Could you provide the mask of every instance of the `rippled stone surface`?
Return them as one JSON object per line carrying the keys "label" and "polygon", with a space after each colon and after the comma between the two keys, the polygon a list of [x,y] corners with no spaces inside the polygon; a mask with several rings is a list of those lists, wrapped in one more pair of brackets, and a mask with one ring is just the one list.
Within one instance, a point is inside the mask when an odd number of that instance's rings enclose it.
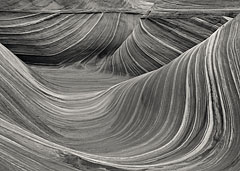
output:
{"label": "rippled stone surface", "polygon": [[[90,14],[42,13],[11,13],[4,11],[0,17],[0,94],[0,171],[43,171],[47,170],[56,171],[71,171],[84,170],[99,171],[106,170],[111,171],[122,170],[199,171],[203,170],[214,171],[224,170],[236,171],[240,169],[240,142],[239,111],[240,98],[239,94],[240,82],[240,15],[225,13],[210,15],[182,17],[163,17],[159,12],[159,17],[148,14],[144,16],[137,14],[103,12]],[[200,4],[196,0],[196,6],[202,7],[203,2],[211,5],[209,1],[204,1]],[[180,7],[183,1],[178,1],[176,9]],[[162,5],[164,1],[157,1],[156,6]],[[167,9],[168,3],[164,2]]]}

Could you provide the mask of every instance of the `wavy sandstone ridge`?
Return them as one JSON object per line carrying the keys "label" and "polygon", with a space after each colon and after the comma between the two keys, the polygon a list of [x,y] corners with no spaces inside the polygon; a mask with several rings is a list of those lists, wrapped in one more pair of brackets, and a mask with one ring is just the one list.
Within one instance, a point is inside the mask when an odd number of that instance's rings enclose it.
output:
{"label": "wavy sandstone ridge", "polygon": [[8,1],[4,0],[1,5],[0,9],[3,10],[76,10],[80,11],[93,10],[104,10],[108,9],[129,10],[136,9],[144,10],[149,8],[152,7],[153,3],[154,0],[113,0],[115,1],[107,0],[100,1],[98,0],[71,0],[71,3],[67,0],[12,0]]}
{"label": "wavy sandstone ridge", "polygon": [[[142,1],[130,0],[126,1],[122,0],[112,2],[106,1],[84,0],[76,0],[71,3],[63,0],[51,1],[32,1],[26,0],[24,1],[14,0],[12,1],[4,1],[3,9],[6,10],[0,12],[0,42],[26,63],[37,65],[53,65],[62,67],[73,66],[80,68],[90,68],[95,71],[99,71],[105,73],[111,73],[117,75],[124,75],[137,76],[159,68],[170,62],[184,52],[206,39],[221,26],[229,20],[236,16],[239,10],[237,1],[232,1],[228,3],[223,3],[215,8],[216,2],[209,3],[209,1],[191,2],[195,4],[191,7],[189,1],[174,1],[171,3],[163,1],[141,0]],[[63,8],[57,10],[48,6],[52,3],[56,3]]]}
{"label": "wavy sandstone ridge", "polygon": [[222,16],[213,16],[209,16],[182,18],[169,19],[167,18],[142,18],[132,32],[128,37],[116,51],[110,56],[106,56],[101,62],[99,71],[104,72],[108,72],[113,73],[117,75],[128,75],[135,76],[140,75],[159,68],[170,62],[184,52],[196,45],[200,43],[206,39],[221,26],[229,20],[233,18]]}
{"label": "wavy sandstone ridge", "polygon": [[239,106],[240,102],[239,94],[240,82],[239,68],[240,48],[240,15],[221,27],[206,40],[187,51],[171,62],[159,69],[114,85],[108,88],[88,93],[71,91],[65,92],[50,79],[44,79],[44,75],[39,75],[37,70],[32,69],[25,65],[12,53],[2,45],[0,45],[0,72],[1,76],[0,101],[0,146],[0,168],[4,170],[116,170],[209,170],[213,171],[226,170],[239,170],[240,166]]}
{"label": "wavy sandstone ridge", "polygon": [[30,64],[45,65],[68,66],[74,64],[80,68],[91,66],[92,69],[117,75],[127,75],[136,76],[156,69],[170,62],[184,52],[207,38],[223,24],[232,18],[224,16],[208,16],[173,19],[151,18],[144,18],[140,19],[141,14],[130,14],[118,12],[104,13],[81,14],[65,13],[24,13],[0,12],[2,14],[0,18],[0,42],[4,45],[24,61]]}
{"label": "wavy sandstone ridge", "polygon": [[137,22],[141,15],[135,14],[113,13],[72,14],[63,14],[55,13],[51,14],[27,13],[21,17],[17,16],[10,17],[7,13],[3,12],[2,19],[0,19],[1,26],[0,27],[0,42],[10,49],[13,53],[18,55],[23,60],[28,63],[34,64],[53,65],[68,65],[78,61],[88,61],[93,58],[97,58],[94,63],[107,55],[113,54],[114,52],[130,34],[137,23]]}

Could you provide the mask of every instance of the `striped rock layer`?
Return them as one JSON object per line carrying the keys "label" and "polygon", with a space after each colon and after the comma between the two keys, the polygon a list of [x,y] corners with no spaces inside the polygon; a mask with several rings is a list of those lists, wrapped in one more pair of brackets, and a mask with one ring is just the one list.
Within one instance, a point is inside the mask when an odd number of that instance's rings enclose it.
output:
{"label": "striped rock layer", "polygon": [[160,8],[164,10],[178,10],[197,9],[201,10],[216,9],[226,9],[224,10],[233,9],[238,9],[239,7],[239,2],[234,0],[221,0],[217,1],[207,0],[200,0],[202,1],[196,0],[174,0],[170,1],[166,0],[156,0],[153,8]]}
{"label": "striped rock layer", "polygon": [[231,17],[219,16],[210,16],[206,17],[193,17],[181,19],[181,18],[170,19],[166,18],[142,18],[134,29],[132,33],[122,44],[114,53],[112,56],[108,56],[101,61],[100,69],[99,70],[103,72],[108,72],[116,74],[136,76],[159,68],[170,62],[184,52],[196,45],[200,43],[206,39],[221,26],[229,20],[231,20]]}
{"label": "striped rock layer", "polygon": [[95,10],[108,10],[112,9],[119,10],[145,10],[151,7],[152,7],[154,0],[113,0],[115,1],[107,0],[100,1],[98,0],[71,0],[71,2],[68,0],[8,0],[3,0],[1,3],[0,10],[17,10],[15,11],[22,10],[74,10],[82,11]]}
{"label": "striped rock layer", "polygon": [[202,1],[196,0],[174,0],[170,1],[166,0],[156,0],[152,8],[151,8],[153,15],[160,13],[161,13],[162,16],[169,17],[174,17],[178,16],[185,17],[191,15],[201,15],[218,14],[218,15],[239,13],[240,8],[239,5],[239,1],[235,0],[220,0],[216,1],[210,0],[200,0]]}
{"label": "striped rock layer", "polygon": [[9,15],[9,12],[2,12],[2,16],[0,19],[0,42],[7,46],[10,50],[19,56],[20,58],[28,63],[34,64],[55,65],[68,65],[78,61],[82,61],[89,60],[93,58],[95,63],[99,60],[106,56],[114,53],[114,52],[131,33],[137,22],[140,17],[140,14],[110,13],[74,14],[48,13],[23,13],[22,16],[13,16]]}
{"label": "striped rock layer", "polygon": [[234,16],[220,16],[216,15],[204,16],[198,16],[186,18],[170,18],[152,17],[140,18],[142,15],[138,13],[133,14],[122,12],[106,12],[84,13],[46,12],[47,13],[25,12],[2,12],[0,14],[0,42],[4,45],[24,61],[30,64],[65,66],[73,65],[81,68],[86,67],[97,71],[119,75],[125,75],[136,76],[157,69],[175,59],[182,53],[206,39],[221,26],[229,20]]}
{"label": "striped rock layer", "polygon": [[[176,58],[169,54],[169,58],[173,60],[159,69],[113,85],[96,91],[87,91],[91,86],[85,88],[87,92],[77,92],[73,90],[61,91],[62,87],[57,84],[57,80],[52,80],[44,77],[40,70],[36,70],[24,64],[10,51],[0,44],[0,77],[1,81],[0,96],[0,169],[5,170],[90,170],[179,170],[185,171],[196,170],[207,170],[211,171],[228,170],[236,171],[240,169],[240,138],[239,131],[240,77],[239,73],[240,63],[240,15],[222,26],[204,41],[191,48]],[[128,41],[135,39],[137,31],[143,31],[150,37],[149,31],[143,28],[148,27],[141,21],[136,29],[122,46],[127,46]],[[162,25],[162,20],[154,20],[152,24]],[[175,43],[168,51],[176,49],[180,51]]]}

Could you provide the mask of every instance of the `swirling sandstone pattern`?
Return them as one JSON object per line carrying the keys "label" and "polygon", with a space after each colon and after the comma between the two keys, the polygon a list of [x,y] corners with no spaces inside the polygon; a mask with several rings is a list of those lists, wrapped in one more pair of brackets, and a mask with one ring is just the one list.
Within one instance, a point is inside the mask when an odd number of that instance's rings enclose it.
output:
{"label": "swirling sandstone pattern", "polygon": [[204,17],[176,18],[172,19],[152,18],[145,18],[140,19],[139,24],[135,28],[132,33],[122,44],[114,53],[111,57],[106,57],[102,62],[100,69],[100,71],[105,72],[110,72],[115,74],[128,75],[132,75],[136,76],[157,69],[170,62],[184,52],[189,49],[201,42],[207,38],[223,24],[229,21],[223,16],[206,16]]}
{"label": "swirling sandstone pattern", "polygon": [[[240,16],[233,19],[239,11],[239,2],[233,0],[220,2],[206,0],[198,1],[179,0],[169,1],[157,0],[153,6],[153,0],[119,0],[115,1],[75,0],[70,3],[64,0],[44,1],[12,0],[1,3],[0,23],[0,86],[0,171],[71,170],[167,170],[197,171],[204,170],[216,171],[223,170],[236,171],[240,169],[239,103],[239,90],[240,25]],[[43,65],[56,65],[64,68],[44,67]],[[18,57],[26,62],[35,66],[25,65]],[[127,76],[138,76],[132,79]]]}
{"label": "swirling sandstone pattern", "polygon": [[[131,0],[126,1],[120,0],[109,3],[109,1],[79,0],[75,0],[70,4],[63,0],[53,1],[24,1],[14,0],[10,2],[6,1],[4,7],[11,9],[19,9],[15,12],[3,11],[0,12],[0,42],[4,45],[24,61],[30,64],[49,65],[66,66],[73,65],[79,68],[91,68],[92,70],[119,75],[125,75],[136,76],[159,68],[176,58],[184,52],[206,39],[222,25],[233,18],[239,10],[236,0],[227,4],[223,3],[217,8],[218,12],[211,10],[216,4],[215,2],[209,3],[208,1],[194,2],[195,6],[190,9],[190,2],[182,1],[175,1],[171,3],[163,1],[156,1],[154,5],[152,1],[143,0],[139,1]],[[205,11],[197,14],[196,10]],[[147,11],[148,9],[149,13],[140,18]],[[181,10],[180,14],[174,11]],[[25,12],[18,10],[25,9]],[[55,6],[60,8],[53,8]]]}
{"label": "swirling sandstone pattern", "polygon": [[[170,59],[175,59],[159,69],[119,83],[109,82],[109,85],[94,91],[90,90],[92,80],[86,81],[89,87],[84,87],[85,91],[70,90],[66,87],[63,92],[58,79],[47,78],[43,71],[25,65],[10,51],[0,44],[0,127],[0,169],[8,171],[21,170],[142,170],[180,170],[184,171],[193,170],[208,170],[212,171],[227,170],[235,171],[240,169],[240,138],[239,131],[240,77],[239,73],[240,63],[240,16],[238,16],[221,27],[206,40],[194,46],[199,40],[195,37],[196,42],[192,44],[193,48],[189,49],[177,58],[168,53]],[[140,24],[129,38],[119,47],[131,45],[127,43],[135,38],[137,31],[144,31],[147,25],[140,20]],[[182,54],[181,49],[174,44],[169,51],[176,49]],[[99,14],[92,19],[98,20],[105,14]],[[155,20],[160,26],[163,20]],[[90,25],[96,23],[88,20]]]}
{"label": "swirling sandstone pattern", "polygon": [[144,18],[140,19],[141,14],[133,14],[118,12],[103,13],[103,12],[89,14],[83,13],[48,13],[18,12],[14,13],[6,12],[1,12],[0,25],[0,41],[15,54],[28,63],[33,64],[67,66],[74,64],[80,68],[88,66],[95,70],[120,75],[127,75],[136,76],[156,69],[170,62],[184,52],[207,38],[223,24],[229,20],[224,16],[207,16],[199,17],[167,19],[157,18]]}
{"label": "swirling sandstone pattern", "polygon": [[1,26],[0,27],[0,42],[7,46],[11,51],[20,56],[20,58],[29,63],[40,64],[65,65],[79,61],[87,61],[92,58],[96,58],[96,56],[100,59],[106,55],[111,55],[121,44],[128,36],[130,34],[137,22],[139,15],[132,14],[112,13],[75,14],[61,14],[57,13],[51,14],[26,13],[24,16],[18,17],[9,17],[8,13],[2,12],[2,19],[0,19]]}
{"label": "swirling sandstone pattern", "polygon": [[113,0],[115,1],[107,0],[102,1],[96,0],[71,0],[71,4],[68,0],[15,0],[12,0],[8,1],[3,1],[1,5],[0,9],[5,10],[58,10],[67,10],[71,9],[85,10],[83,11],[90,10],[94,10],[119,9],[123,10],[130,9],[146,9],[150,8],[153,4],[153,0]]}

